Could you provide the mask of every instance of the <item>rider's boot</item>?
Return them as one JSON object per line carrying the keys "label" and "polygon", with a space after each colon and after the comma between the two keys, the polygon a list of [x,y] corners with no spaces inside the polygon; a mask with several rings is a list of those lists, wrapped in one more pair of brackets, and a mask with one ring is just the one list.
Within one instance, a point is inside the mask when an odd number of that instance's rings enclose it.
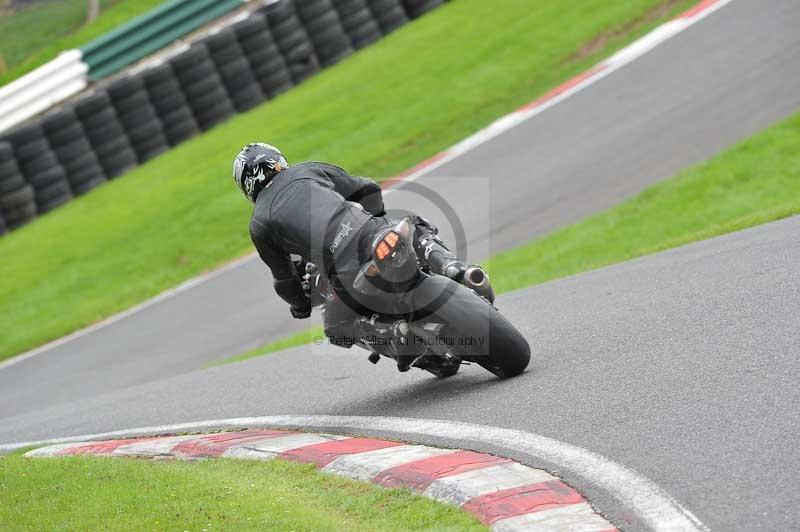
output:
{"label": "rider's boot", "polygon": [[419,346],[415,345],[414,338],[407,320],[384,321],[373,318],[372,320],[361,319],[356,322],[356,336],[363,345],[371,345],[374,352],[380,351],[394,356],[397,362],[398,370],[402,372],[408,371],[421,354]]}
{"label": "rider's boot", "polygon": [[405,372],[409,370],[421,354],[418,346],[414,344],[414,338],[410,328],[409,323],[405,320],[398,320],[392,324],[391,329],[393,337],[393,345],[397,360],[397,367],[400,372]]}

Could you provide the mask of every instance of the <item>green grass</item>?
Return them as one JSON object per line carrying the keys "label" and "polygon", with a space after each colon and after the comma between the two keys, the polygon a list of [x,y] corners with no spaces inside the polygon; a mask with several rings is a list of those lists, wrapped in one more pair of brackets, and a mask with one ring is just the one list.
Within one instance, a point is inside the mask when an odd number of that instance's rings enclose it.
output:
{"label": "green grass", "polygon": [[[655,185],[620,205],[525,245],[492,258],[486,265],[496,292],[500,293],[526,287],[764,223],[800,213],[800,113],[724,152],[707,162],[685,171],[671,179]],[[233,362],[308,343],[318,331],[311,331],[288,337],[222,363]]]}
{"label": "green grass", "polygon": [[778,124],[700,165],[683,172],[671,179],[648,188],[640,194],[616,207],[551,234],[530,244],[496,256],[487,265],[497,289],[504,292],[585,271],[800,213],[800,113]]}
{"label": "green grass", "polygon": [[324,330],[321,326],[309,329],[266,344],[262,346],[236,356],[207,365],[210,367],[247,360],[301,345],[309,344],[319,338],[324,338]]}
{"label": "green grass", "polygon": [[[247,203],[230,181],[231,159],[243,144],[258,138],[280,145],[293,161],[313,159],[333,161],[360,175],[390,176],[439,151],[544,92],[622,46],[673,13],[692,4],[693,0],[669,1],[669,13],[659,9],[659,17],[647,16],[665,0],[629,0],[625,2],[552,0],[536,2],[528,0],[461,0],[449,3],[298,88],[191,141],[0,240],[0,360],[107,317],[202,272],[252,250],[247,229],[250,212]],[[584,46],[600,42],[589,55],[577,54]]]}
{"label": "green grass", "polygon": [[10,15],[0,17],[0,55],[4,60],[8,71],[4,73],[0,72],[0,86],[20,77],[54,58],[62,51],[81,47],[95,38],[140,15],[160,4],[165,0],[101,0],[101,15],[89,25],[85,24],[87,9],[87,0],[50,0],[15,12]]}
{"label": "green grass", "polygon": [[389,490],[319,472],[312,466],[277,460],[265,462],[237,460],[213,460],[194,462],[173,462],[107,458],[77,457],[50,459],[27,459],[19,455],[0,458],[0,530],[16,531],[61,530],[208,530],[298,530],[333,531],[434,530],[441,531],[486,530],[476,519],[457,509],[414,495],[405,490]]}

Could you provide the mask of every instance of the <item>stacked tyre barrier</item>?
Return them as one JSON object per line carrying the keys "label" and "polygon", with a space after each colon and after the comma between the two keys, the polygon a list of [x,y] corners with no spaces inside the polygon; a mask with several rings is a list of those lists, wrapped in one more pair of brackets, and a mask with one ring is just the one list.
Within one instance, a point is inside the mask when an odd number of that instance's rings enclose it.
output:
{"label": "stacked tyre barrier", "polygon": [[[296,11],[296,4],[291,0],[283,0],[267,6],[262,9],[267,18],[268,25],[280,52],[284,59],[294,83],[300,83],[318,72],[320,68],[320,63],[308,34]],[[303,2],[307,0],[299,0]]]}
{"label": "stacked tyre barrier", "polygon": [[8,142],[0,142],[0,215],[2,216],[4,229],[12,230],[23,225],[37,216],[37,212],[33,188],[28,184],[18,166],[14,153],[13,146]]}
{"label": "stacked tyre barrier", "polygon": [[12,145],[17,163],[27,183],[32,186],[34,193],[36,208],[39,214],[47,212],[69,201],[73,196],[64,170],[50,146],[40,122],[36,122],[17,129],[7,136]]}
{"label": "stacked tyre barrier", "polygon": [[107,91],[117,116],[139,164],[143,163],[167,150],[169,146],[162,127],[161,122],[151,102],[143,80],[140,76],[130,76],[118,79],[108,86]]}
{"label": "stacked tyre barrier", "polygon": [[81,123],[73,107],[67,107],[48,116],[41,122],[50,145],[57,158],[60,165],[64,168],[68,184],[73,195],[78,196],[83,194],[106,181],[106,177]]}
{"label": "stacked tyre barrier", "polygon": [[368,5],[366,0],[332,0],[343,26],[344,30],[348,37],[351,44],[354,49],[361,49],[377,41],[383,37],[382,31],[377,21],[374,17]]}
{"label": "stacked tyre barrier", "polygon": [[328,67],[351,55],[354,51],[340,18],[333,5],[333,0],[310,0],[297,3],[297,14],[305,27],[321,66]]}
{"label": "stacked tyre barrier", "polygon": [[229,118],[235,114],[235,110],[205,43],[197,42],[180,55],[172,59],[171,64],[194,116],[201,130],[205,131]]}
{"label": "stacked tyre barrier", "polygon": [[445,0],[403,0],[404,7],[409,17],[413,18],[417,18],[434,9],[444,4]]}
{"label": "stacked tyre barrier", "polygon": [[406,24],[410,20],[401,0],[367,0],[368,6],[372,15],[375,19],[380,27],[384,35],[388,35],[390,33]]}
{"label": "stacked tyre barrier", "polygon": [[234,107],[237,112],[245,112],[255,107],[264,101],[265,97],[263,92],[251,69],[250,63],[241,46],[234,30],[230,29],[225,29],[206,39],[206,44],[212,59],[220,76],[223,85]]}
{"label": "stacked tyre barrier", "polygon": [[84,128],[92,148],[106,176],[110,179],[114,178],[137,166],[138,162],[136,155],[107,93],[101,90],[78,102],[75,107],[76,113]]}
{"label": "stacked tyre barrier", "polygon": [[13,229],[122,174],[206,130],[283,93],[317,73],[321,68],[333,65],[418,16],[441,4],[443,0],[281,0],[264,4],[248,16],[198,40],[178,54],[144,70],[95,87],[94,92],[0,136],[0,234]]}
{"label": "stacked tyre barrier", "polygon": [[265,97],[272,98],[292,88],[294,83],[285,59],[281,53],[270,31],[266,16],[261,13],[256,13],[247,19],[234,24],[231,28],[236,35],[243,53],[248,61],[251,70]]}
{"label": "stacked tyre barrier", "polygon": [[170,63],[165,63],[144,72],[142,78],[155,112],[161,119],[161,124],[166,140],[170,147],[175,146],[199,133],[199,128],[185,95]]}

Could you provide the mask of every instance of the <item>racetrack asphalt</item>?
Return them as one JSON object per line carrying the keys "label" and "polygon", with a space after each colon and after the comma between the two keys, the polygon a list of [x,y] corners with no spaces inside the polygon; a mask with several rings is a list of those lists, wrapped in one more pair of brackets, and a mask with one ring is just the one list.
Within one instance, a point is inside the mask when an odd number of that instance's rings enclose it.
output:
{"label": "racetrack asphalt", "polygon": [[[416,181],[445,198],[464,225],[468,249],[458,247],[473,263],[614,205],[644,188],[706,158],[800,109],[800,6],[794,0],[737,0],[614,73],[537,116]],[[212,361],[228,358],[317,322],[291,320],[285,304],[274,295],[266,268],[255,257],[210,280],[90,334],[75,339],[0,372],[0,418],[191,371]],[[408,208],[431,218],[440,227],[447,242],[454,242],[454,232],[438,207],[415,192],[394,191],[386,200],[391,208]]]}
{"label": "racetrack asphalt", "polygon": [[[306,413],[403,416],[462,420],[536,432],[598,452],[649,477],[716,530],[789,530],[799,518],[792,497],[800,463],[794,442],[798,433],[798,369],[793,365],[798,343],[797,218],[503,296],[500,307],[530,338],[536,361],[531,373],[504,383],[473,367],[451,380],[440,383],[421,374],[399,375],[385,362],[373,368],[362,355],[307,347],[240,364],[197,371],[204,363],[233,355],[310,324],[290,320],[284,305],[273,296],[265,268],[253,260],[118,322],[0,371],[0,442],[10,442],[173,422],[247,415]],[[706,158],[800,109],[800,6],[792,0],[737,0],[608,77],[417,181],[442,194],[459,215],[470,244],[468,258],[479,260],[615,204],[645,187]],[[411,207],[440,224],[446,237],[453,235],[443,216],[413,194],[397,192],[387,198],[391,207]]]}
{"label": "racetrack asphalt", "polygon": [[292,414],[371,415],[454,420],[532,432],[590,450],[634,470],[654,482],[715,531],[793,530],[800,516],[795,491],[800,473],[800,451],[795,443],[800,430],[800,366],[796,363],[800,334],[800,216],[501,296],[499,306],[530,340],[534,358],[530,371],[517,378],[501,382],[477,366],[466,367],[454,378],[439,381],[417,370],[401,376],[388,360],[372,366],[363,351],[309,345],[232,365],[207,369],[2,419],[0,441],[12,442],[171,423],[245,416]]}

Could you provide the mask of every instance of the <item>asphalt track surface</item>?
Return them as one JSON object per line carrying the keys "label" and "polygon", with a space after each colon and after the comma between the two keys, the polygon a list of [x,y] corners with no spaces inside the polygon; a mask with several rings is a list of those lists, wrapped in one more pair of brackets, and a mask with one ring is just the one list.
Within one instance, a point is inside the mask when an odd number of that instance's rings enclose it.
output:
{"label": "asphalt track surface", "polygon": [[[468,259],[478,261],[613,205],[646,187],[708,157],[800,109],[800,5],[793,0],[737,0],[613,74],[521,125],[444,166],[417,182],[442,195],[464,225],[469,247],[458,246]],[[0,372],[0,416],[12,415],[194,370],[211,361],[227,358],[309,326],[308,321],[291,320],[284,304],[273,293],[265,267],[255,258],[211,280],[116,323]],[[450,243],[456,239],[441,209],[415,192],[389,195],[389,206],[409,208],[435,220]],[[489,168],[492,175],[480,177],[479,172]]]}
{"label": "asphalt track surface", "polygon": [[390,363],[369,364],[363,351],[307,346],[232,365],[198,371],[5,419],[0,426],[0,441],[7,442],[206,419],[281,414],[373,415],[455,420],[532,432],[593,451],[636,471],[661,487],[715,531],[794,530],[799,516],[794,488],[800,475],[800,450],[795,442],[800,431],[800,366],[796,363],[800,334],[800,216],[502,296],[498,305],[530,340],[535,358],[530,370],[518,378],[501,382],[476,366],[467,367],[455,377],[441,382],[418,371],[399,375]]}
{"label": "asphalt track surface", "polygon": [[[292,413],[369,414],[454,419],[529,430],[596,451],[649,477],[717,530],[786,530],[797,520],[792,497],[799,462],[793,440],[798,432],[797,370],[792,365],[798,343],[797,220],[791,220],[506,296],[500,306],[531,340],[537,361],[531,373],[503,383],[472,367],[451,381],[437,382],[420,375],[399,376],[386,362],[373,369],[360,354],[329,354],[327,348],[304,348],[237,365],[194,371],[207,362],[235,354],[309,324],[290,321],[283,305],[272,296],[267,275],[255,260],[121,321],[0,371],[0,441],[7,442],[219,417]],[[479,260],[615,204],[645,187],[706,158],[800,109],[800,6],[792,0],[735,1],[617,72],[417,182],[445,196],[466,228],[469,259]],[[391,207],[408,207],[432,217],[451,236],[446,218],[417,194],[397,192],[387,199]],[[468,178],[489,167],[491,176]]]}

